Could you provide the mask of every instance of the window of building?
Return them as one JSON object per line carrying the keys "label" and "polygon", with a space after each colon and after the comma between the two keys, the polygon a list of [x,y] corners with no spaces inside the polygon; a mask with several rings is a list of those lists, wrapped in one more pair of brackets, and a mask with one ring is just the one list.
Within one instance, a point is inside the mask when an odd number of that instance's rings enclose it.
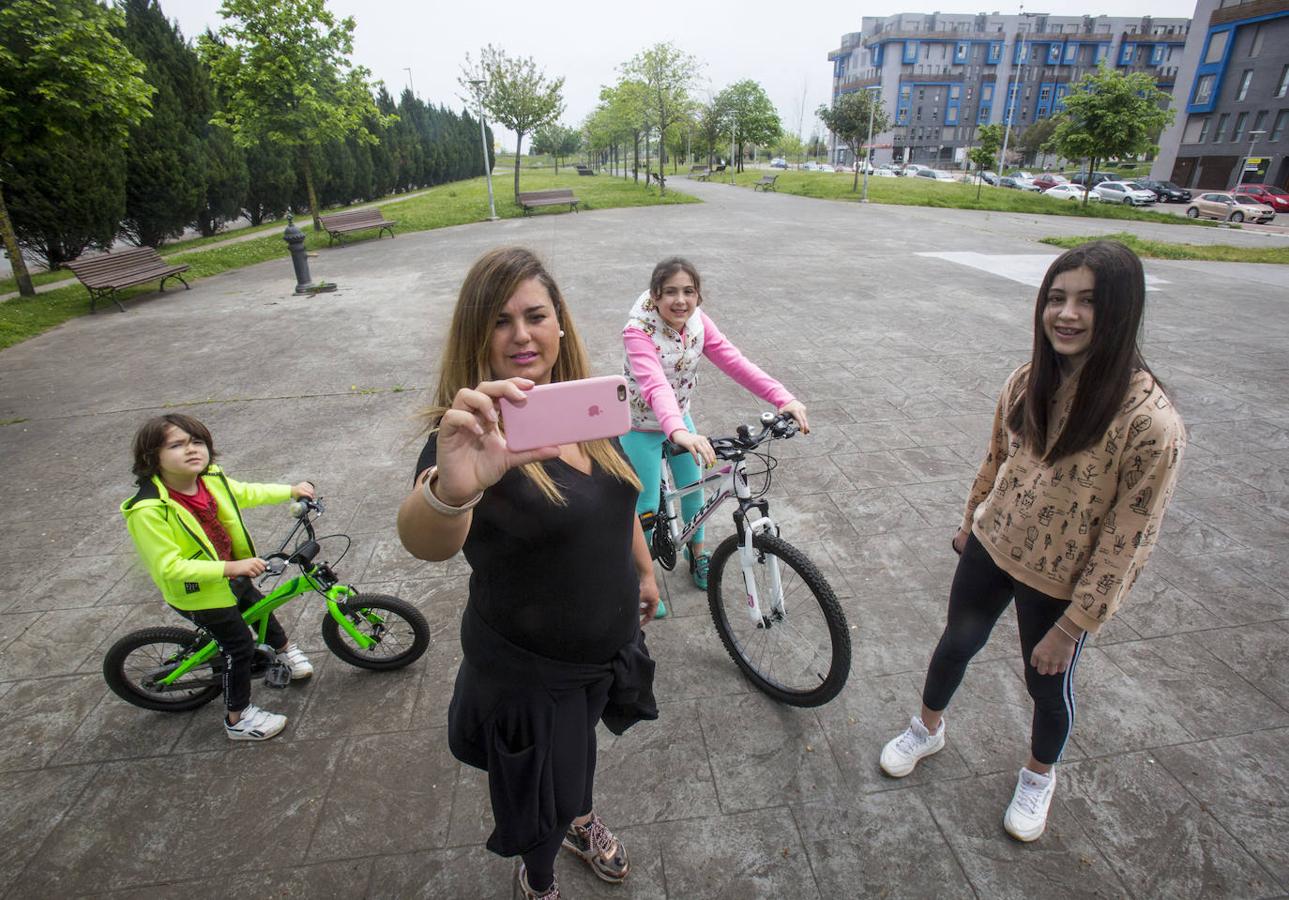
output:
{"label": "window of building", "polygon": [[1211,118],[1206,116],[1200,120],[1201,124],[1197,137],[1194,143],[1204,143],[1208,134]]}
{"label": "window of building", "polygon": [[1214,83],[1215,81],[1215,75],[1211,74],[1206,74],[1197,79],[1194,98],[1194,103],[1198,105],[1206,104],[1211,102]]}
{"label": "window of building", "polygon": [[1248,118],[1248,112],[1242,112],[1237,115],[1231,137],[1231,142],[1240,142],[1244,137],[1245,128]]}
{"label": "window of building", "polygon": [[1210,37],[1207,49],[1204,58],[1204,63],[1214,63],[1221,60],[1225,52],[1227,43],[1230,35],[1229,31],[1214,32]]}
{"label": "window of building", "polygon": [[1049,101],[1051,96],[1051,87],[1046,85],[1041,88],[1039,96],[1040,103],[1045,103]]}
{"label": "window of building", "polygon": [[1289,90],[1289,64],[1286,64],[1282,69],[1275,95],[1278,98],[1284,97]]}
{"label": "window of building", "polygon": [[1249,57],[1257,57],[1260,53],[1262,47],[1263,35],[1263,29],[1261,24],[1256,24],[1253,28],[1253,33],[1249,51]]}
{"label": "window of building", "polygon": [[1289,122],[1289,110],[1281,110],[1277,115],[1273,125],[1272,130],[1269,136],[1269,141],[1279,141],[1284,133]]}
{"label": "window of building", "polygon": [[1253,70],[1244,70],[1237,90],[1236,101],[1242,101],[1246,98],[1251,81]]}
{"label": "window of building", "polygon": [[1264,127],[1268,111],[1262,110],[1257,112],[1251,131],[1264,131]]}
{"label": "window of building", "polygon": [[1218,143],[1223,142],[1223,137],[1229,117],[1229,114],[1224,113],[1219,116],[1213,136],[1213,142]]}
{"label": "window of building", "polygon": [[924,100],[925,96],[925,89],[919,87],[918,92],[917,99],[920,101]]}

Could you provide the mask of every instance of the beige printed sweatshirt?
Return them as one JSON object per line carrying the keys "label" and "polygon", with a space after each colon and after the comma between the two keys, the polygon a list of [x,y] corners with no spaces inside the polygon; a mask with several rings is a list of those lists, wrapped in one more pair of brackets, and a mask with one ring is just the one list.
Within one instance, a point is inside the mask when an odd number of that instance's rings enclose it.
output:
{"label": "beige printed sweatshirt", "polygon": [[[1102,439],[1091,448],[1048,465],[1024,447],[1020,436],[1007,430],[1007,412],[1023,388],[1028,363],[1011,374],[996,407],[990,447],[972,486],[962,527],[973,532],[997,565],[1017,580],[1049,596],[1072,601],[1065,615],[1093,634],[1117,611],[1140,573],[1159,534],[1162,517],[1174,489],[1185,442],[1184,422],[1149,373],[1135,373],[1125,402]],[[1050,448],[1065,426],[1078,378],[1064,381],[1054,396],[1047,443]]]}

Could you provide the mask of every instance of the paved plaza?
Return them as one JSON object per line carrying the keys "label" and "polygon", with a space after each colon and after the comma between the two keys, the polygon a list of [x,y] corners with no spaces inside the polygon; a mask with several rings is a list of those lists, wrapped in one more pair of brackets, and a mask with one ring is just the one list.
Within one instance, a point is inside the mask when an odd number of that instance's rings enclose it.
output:
{"label": "paved plaza", "polygon": [[[1078,672],[1079,713],[1045,836],[1032,846],[1010,841],[1000,822],[1026,752],[1030,712],[1011,612],[971,668],[949,715],[949,746],[901,782],[880,774],[877,753],[917,709],[924,668],[940,629],[955,558],[949,546],[1004,377],[1029,355],[1035,276],[1058,251],[1035,238],[1124,230],[1122,222],[828,202],[685,183],[705,204],[544,215],[367,241],[317,254],[313,274],[342,286],[336,294],[296,298],[287,261],[269,262],[82,318],[0,355],[0,832],[0,897],[514,897],[514,864],[483,849],[491,825],[485,778],[450,757],[445,730],[466,587],[465,562],[422,563],[402,551],[393,523],[421,444],[414,415],[426,401],[456,290],[472,259],[498,243],[526,244],[550,262],[601,374],[619,370],[621,324],[658,258],[681,252],[702,271],[708,312],[734,342],[808,404],[815,433],[783,443],[769,501],[784,535],[821,564],[854,627],[853,673],[841,697],[818,711],[781,707],[749,687],[720,647],[702,596],[677,575],[666,579],[674,616],[649,625],[661,716],[616,738],[601,728],[597,807],[631,851],[634,872],[623,886],[601,884],[568,855],[556,869],[568,898],[1133,897],[1268,897],[1289,894],[1289,309],[1289,267],[1147,260],[1151,286],[1144,347],[1191,429],[1182,481],[1151,562],[1119,616],[1087,647]],[[183,715],[143,712],[111,695],[100,674],[103,651],[125,632],[176,623],[137,561],[116,507],[132,492],[128,441],[141,420],[166,408],[193,412],[211,426],[222,463],[239,480],[316,480],[328,505],[322,531],[350,533],[354,546],[337,568],[347,582],[414,602],[430,619],[435,639],[421,662],[391,675],[352,669],[323,648],[318,604],[299,599],[283,617],[319,671],[281,692],[256,685],[256,701],[291,718],[284,735],[264,745],[229,745],[217,704]],[[756,400],[706,365],[694,415],[706,434],[726,434],[761,411]],[[1150,238],[1267,244],[1285,237],[1150,224],[1128,226]],[[283,506],[248,514],[262,549],[285,534]]]}

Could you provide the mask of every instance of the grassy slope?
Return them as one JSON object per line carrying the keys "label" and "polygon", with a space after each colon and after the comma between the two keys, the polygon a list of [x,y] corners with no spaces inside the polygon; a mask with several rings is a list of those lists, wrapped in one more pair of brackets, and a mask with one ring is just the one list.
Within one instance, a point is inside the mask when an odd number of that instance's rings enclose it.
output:
{"label": "grassy slope", "polygon": [[1040,242],[1068,249],[1095,239],[1110,239],[1122,242],[1142,257],[1167,259],[1223,261],[1280,264],[1289,264],[1289,247],[1261,247],[1255,248],[1220,245],[1176,243],[1145,240],[1127,232],[1093,237],[1043,237]]}

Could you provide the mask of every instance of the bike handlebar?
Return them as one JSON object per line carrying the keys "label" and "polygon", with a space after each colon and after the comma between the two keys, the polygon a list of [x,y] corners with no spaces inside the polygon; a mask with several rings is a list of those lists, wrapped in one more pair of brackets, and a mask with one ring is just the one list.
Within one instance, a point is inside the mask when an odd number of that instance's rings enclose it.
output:
{"label": "bike handlebar", "polygon": [[761,430],[754,437],[749,425],[740,425],[736,430],[736,437],[726,438],[715,438],[710,441],[717,456],[721,458],[732,458],[757,447],[768,440],[788,439],[798,433],[800,425],[790,414],[765,412],[760,417]]}

